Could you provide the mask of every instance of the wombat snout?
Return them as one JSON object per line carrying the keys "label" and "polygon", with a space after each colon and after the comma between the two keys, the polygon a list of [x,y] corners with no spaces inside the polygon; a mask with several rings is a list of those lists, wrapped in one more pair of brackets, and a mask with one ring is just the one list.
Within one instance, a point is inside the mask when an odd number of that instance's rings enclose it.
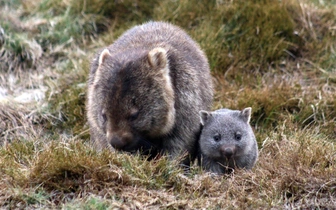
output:
{"label": "wombat snout", "polygon": [[128,134],[116,135],[118,134],[113,134],[109,132],[108,131],[106,136],[108,141],[114,148],[121,149],[131,142],[132,140],[132,136]]}
{"label": "wombat snout", "polygon": [[235,146],[222,146],[220,149],[221,154],[225,157],[229,159],[235,154],[235,150],[236,150]]}

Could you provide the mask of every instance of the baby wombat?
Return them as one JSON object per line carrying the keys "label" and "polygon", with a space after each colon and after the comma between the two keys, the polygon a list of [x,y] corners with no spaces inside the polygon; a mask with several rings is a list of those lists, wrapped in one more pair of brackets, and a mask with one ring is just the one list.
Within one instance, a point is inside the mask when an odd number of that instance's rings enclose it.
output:
{"label": "baby wombat", "polygon": [[220,174],[231,172],[233,169],[238,168],[251,169],[256,162],[258,155],[258,149],[256,140],[252,129],[249,123],[251,115],[251,108],[246,108],[241,111],[237,110],[223,109],[217,110],[213,112],[201,111],[200,112],[201,123],[203,127],[200,135],[198,157],[199,164],[206,170],[212,172]]}
{"label": "baby wombat", "polygon": [[127,31],[111,45],[101,51],[92,62],[88,83],[87,110],[87,115],[90,128],[91,138],[99,149],[109,148],[113,150],[114,148],[127,151],[144,150],[151,151],[151,155],[154,151],[167,152],[172,157],[186,153],[195,158],[197,141],[199,136],[200,128],[198,113],[204,109],[210,109],[212,102],[213,94],[212,81],[207,58],[198,45],[179,27],[163,22],[149,22],[142,25],[136,26]]}

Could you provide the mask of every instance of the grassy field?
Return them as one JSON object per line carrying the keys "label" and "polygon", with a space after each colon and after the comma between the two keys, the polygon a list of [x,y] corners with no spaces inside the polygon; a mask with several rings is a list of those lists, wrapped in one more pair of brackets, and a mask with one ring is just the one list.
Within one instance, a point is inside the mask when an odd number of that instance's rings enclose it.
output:
{"label": "grassy field", "polygon": [[[1,209],[224,209],[336,209],[336,0],[249,0],[212,0],[204,3],[194,0],[187,1],[155,0],[144,1],[132,0],[114,1],[98,0],[0,0],[0,205]],[[252,106],[252,125],[258,141],[260,156],[254,169],[250,172],[239,170],[230,175],[216,176],[205,172],[195,166],[186,174],[173,162],[164,157],[151,161],[146,161],[146,157],[123,153],[97,152],[89,145],[89,135],[85,114],[86,82],[91,61],[96,51],[102,47],[110,44],[128,28],[150,20],[168,21],[182,27],[199,43],[208,56],[216,88],[213,109],[222,108],[241,109]]]}

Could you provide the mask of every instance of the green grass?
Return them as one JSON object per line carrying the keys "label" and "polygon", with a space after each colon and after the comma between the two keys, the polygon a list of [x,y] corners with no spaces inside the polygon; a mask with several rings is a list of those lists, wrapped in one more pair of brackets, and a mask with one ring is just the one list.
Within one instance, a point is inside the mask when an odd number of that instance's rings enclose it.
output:
{"label": "green grass", "polygon": [[[155,209],[159,208],[170,209],[279,209],[288,208],[331,209],[335,207],[336,165],[336,52],[336,12],[335,1],[296,0],[210,1],[203,3],[194,0],[170,1],[100,1],[96,0],[76,1],[29,0],[25,1],[0,1],[0,179],[0,207],[18,209]],[[257,138],[260,156],[256,165],[251,172],[239,170],[230,175],[216,176],[205,172],[195,165],[185,174],[176,162],[163,157],[147,162],[146,157],[121,152],[95,151],[90,144],[85,112],[86,83],[91,60],[98,49],[110,44],[128,28],[150,20],[161,20],[171,22],[182,27],[197,41],[207,54],[215,84],[214,109],[221,108],[241,109],[252,106],[252,117],[251,122]],[[15,99],[25,91],[46,89],[45,98],[40,101],[21,102]]]}

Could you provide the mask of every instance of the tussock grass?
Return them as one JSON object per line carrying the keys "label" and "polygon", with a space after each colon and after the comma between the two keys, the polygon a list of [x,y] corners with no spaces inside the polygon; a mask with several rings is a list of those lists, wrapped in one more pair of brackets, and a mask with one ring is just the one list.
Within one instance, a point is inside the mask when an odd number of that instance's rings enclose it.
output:
{"label": "tussock grass", "polygon": [[[323,68],[330,70],[336,67],[332,61],[334,56],[333,47],[329,45],[334,38],[332,26],[336,24],[333,9],[326,9],[322,12],[302,2],[288,1],[259,0],[257,1],[212,1],[205,3],[200,3],[196,1],[163,2],[157,9],[155,15],[159,19],[168,20],[191,30],[191,33],[206,51],[212,65],[212,69],[216,72],[225,72],[230,69],[236,73],[243,71],[245,73],[251,70],[255,72],[264,72],[269,70],[270,66],[277,66],[289,59],[299,59],[303,57],[314,62],[323,63]],[[318,57],[319,61],[315,60]]]}
{"label": "tussock grass", "polygon": [[[31,110],[26,107],[22,106],[14,106],[11,104],[4,104],[0,103],[0,144],[2,145],[16,139],[28,139],[37,138],[40,136],[41,128],[39,125],[47,116],[39,115],[35,109]],[[15,102],[10,102],[13,103]]]}
{"label": "tussock grass", "polygon": [[[16,194],[16,200],[11,200],[11,205],[22,203],[25,197],[30,197],[35,204],[54,205],[67,199],[73,200],[67,206],[89,205],[123,207],[147,207],[192,208],[223,208],[280,207],[284,205],[291,207],[309,208],[313,206],[322,208],[331,208],[335,203],[331,198],[335,196],[334,186],[336,182],[334,175],[336,165],[334,144],[327,139],[312,131],[306,130],[293,130],[287,128],[292,126],[286,123],[278,127],[279,132],[273,132],[264,140],[257,166],[250,172],[239,170],[230,175],[218,176],[205,173],[196,168],[190,169],[194,172],[184,176],[177,166],[177,162],[173,163],[164,157],[153,161],[145,161],[143,157],[137,155],[131,156],[127,154],[104,152],[98,153],[89,146],[78,141],[62,142],[52,142],[46,145],[35,146],[36,150],[32,149],[32,144],[23,141],[12,144],[1,150],[1,163],[7,158],[8,163],[16,163],[17,172],[1,170],[2,177],[11,177],[5,184],[24,190],[27,186],[36,190],[34,192]],[[26,201],[27,206],[32,205]]]}
{"label": "tussock grass", "polygon": [[[308,130],[296,132],[287,132],[284,125],[281,133],[264,141],[264,146],[261,152],[260,164],[265,163],[262,167],[272,174],[273,179],[273,187],[279,188],[275,190],[282,192],[283,199],[287,202],[290,207],[302,207],[311,208],[315,206],[322,208],[330,208],[335,205],[331,198],[336,195],[333,189],[336,180],[333,174],[335,169],[335,151],[334,144],[328,141],[328,139]],[[272,161],[266,161],[272,158]],[[269,152],[265,153],[266,149]]]}
{"label": "tussock grass", "polygon": [[[10,34],[8,35],[4,35],[4,46],[1,52],[1,60],[3,61],[1,67],[3,69],[11,70],[19,66],[23,68],[28,68],[35,64],[42,55],[42,50],[35,40],[30,40],[24,35],[22,36],[14,34]],[[10,60],[10,62],[7,61]]]}
{"label": "tussock grass", "polygon": [[[241,81],[232,85],[221,77],[220,82],[216,97],[223,99],[221,103],[214,105],[218,108],[223,107],[230,107],[234,109],[248,107],[252,107],[253,111],[252,124],[257,128],[262,130],[266,128],[275,127],[285,121],[291,121],[295,123],[297,127],[309,129],[316,129],[322,132],[330,138],[335,140],[335,121],[336,117],[335,108],[335,97],[329,97],[335,93],[335,88],[324,80],[314,80],[311,82],[307,81],[305,85],[303,81],[288,79],[284,81],[281,79],[279,80],[273,77],[270,79],[265,77],[257,86],[242,85]],[[249,78],[243,81],[249,82]]]}
{"label": "tussock grass", "polygon": [[64,192],[76,192],[82,187],[84,187],[86,182],[90,183],[90,188],[100,190],[105,186],[100,183],[112,183],[117,184],[121,182],[127,183],[127,175],[124,176],[122,171],[118,169],[121,165],[120,161],[115,158],[108,153],[104,153],[99,155],[91,150],[87,151],[88,148],[84,148],[84,144],[69,144],[65,143],[61,144],[55,143],[51,143],[51,145],[41,152],[34,163],[29,177],[32,182],[36,184],[41,184],[43,188],[49,191],[54,190]]}
{"label": "tussock grass", "polygon": [[[49,106],[47,109],[55,118],[50,120],[49,128],[55,131],[65,131],[72,134],[80,134],[83,130],[86,121],[85,114],[85,91],[86,86],[82,78],[78,77],[77,76],[73,77],[69,76],[65,81],[61,81],[57,85],[54,90],[49,93],[50,100],[49,101]],[[74,83],[69,82],[71,80],[76,80],[82,83]]]}
{"label": "tussock grass", "polygon": [[[28,0],[24,1],[0,1],[0,179],[0,208],[21,209],[157,209],[284,209],[331,209],[335,207],[336,165],[336,111],[335,42],[336,8],[332,1],[285,0],[225,1],[131,1],[94,1]],[[182,27],[199,43],[208,56],[216,87],[213,109],[222,108],[240,109],[252,106],[253,114],[251,121],[258,141],[260,157],[253,171],[236,170],[233,174],[218,176],[203,171],[195,165],[185,172],[177,165],[178,161],[170,160],[166,157],[157,157],[150,161],[144,156],[119,152],[96,152],[89,143],[89,136],[85,116],[86,83],[90,62],[96,50],[111,43],[128,28],[149,20],[160,20],[172,22]],[[23,102],[17,99],[18,94],[43,89],[45,97],[36,101]]]}

